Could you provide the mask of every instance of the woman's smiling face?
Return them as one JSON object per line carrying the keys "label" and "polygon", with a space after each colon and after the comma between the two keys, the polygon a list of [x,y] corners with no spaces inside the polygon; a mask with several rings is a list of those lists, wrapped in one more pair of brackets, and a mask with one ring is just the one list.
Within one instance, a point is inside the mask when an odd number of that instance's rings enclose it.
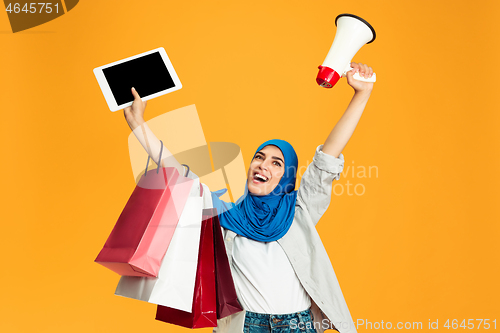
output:
{"label": "woman's smiling face", "polygon": [[278,184],[285,171],[285,164],[284,157],[280,149],[273,145],[268,145],[255,154],[255,156],[250,165],[248,172],[247,181],[248,191],[254,195],[263,196],[271,193]]}

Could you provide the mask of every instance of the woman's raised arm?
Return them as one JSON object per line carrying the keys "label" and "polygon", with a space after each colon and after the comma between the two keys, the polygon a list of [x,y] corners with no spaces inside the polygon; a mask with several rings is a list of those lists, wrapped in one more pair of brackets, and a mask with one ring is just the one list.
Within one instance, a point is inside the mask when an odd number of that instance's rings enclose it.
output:
{"label": "woman's raised arm", "polygon": [[360,76],[368,78],[372,76],[373,72],[373,69],[364,64],[351,62],[351,67],[354,69],[347,73],[347,78],[348,84],[352,86],[355,91],[355,93],[351,101],[346,110],[329,135],[324,144],[322,151],[327,154],[338,157],[350,139],[356,127],[371,94],[373,87],[373,83],[359,81],[354,79],[353,76],[356,72],[360,72]]}
{"label": "woman's raised arm", "polygon": [[[150,129],[144,121],[144,113],[147,103],[148,102],[142,101],[137,91],[133,87],[131,90],[134,97],[134,100],[131,106],[124,108],[124,115],[129,126],[136,137],[152,159],[158,164],[159,160],[161,144],[159,140]],[[184,171],[183,167],[175,158],[165,146],[164,143],[161,155],[161,167],[174,167],[178,170],[179,174],[183,175]]]}

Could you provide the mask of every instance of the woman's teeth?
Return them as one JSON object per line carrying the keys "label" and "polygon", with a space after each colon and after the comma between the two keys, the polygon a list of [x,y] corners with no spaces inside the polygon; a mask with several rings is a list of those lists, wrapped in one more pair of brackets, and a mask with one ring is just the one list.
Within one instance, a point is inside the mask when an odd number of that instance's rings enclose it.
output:
{"label": "woman's teeth", "polygon": [[260,181],[265,182],[268,180],[267,178],[259,174],[255,174],[254,177],[256,179]]}

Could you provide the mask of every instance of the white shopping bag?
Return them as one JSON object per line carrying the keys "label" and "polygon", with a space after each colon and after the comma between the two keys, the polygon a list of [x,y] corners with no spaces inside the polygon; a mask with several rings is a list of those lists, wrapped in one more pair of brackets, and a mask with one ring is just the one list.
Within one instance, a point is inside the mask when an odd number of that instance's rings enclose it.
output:
{"label": "white shopping bag", "polygon": [[191,313],[195,286],[202,218],[202,211],[204,207],[204,202],[211,202],[209,191],[203,191],[203,198],[200,194],[200,184],[199,179],[195,179],[188,199],[182,213],[170,244],[162,261],[158,278],[144,277],[122,276],[115,291],[115,295],[127,297],[173,308]]}

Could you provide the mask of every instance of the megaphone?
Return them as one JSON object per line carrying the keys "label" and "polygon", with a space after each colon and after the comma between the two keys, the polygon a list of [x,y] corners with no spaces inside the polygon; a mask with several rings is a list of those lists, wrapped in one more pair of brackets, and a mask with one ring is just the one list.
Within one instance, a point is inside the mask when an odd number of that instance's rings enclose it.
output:
{"label": "megaphone", "polygon": [[[363,45],[368,44],[374,41],[376,37],[375,29],[365,20],[355,15],[349,14],[341,14],[336,17],[335,22],[337,29],[333,43],[322,65],[318,67],[319,72],[315,81],[321,86],[327,88],[332,88],[342,76],[352,69],[349,65],[352,59],[357,52]],[[376,78],[375,74],[369,78],[363,78],[357,73],[353,76],[357,80],[368,82],[375,82]]]}

